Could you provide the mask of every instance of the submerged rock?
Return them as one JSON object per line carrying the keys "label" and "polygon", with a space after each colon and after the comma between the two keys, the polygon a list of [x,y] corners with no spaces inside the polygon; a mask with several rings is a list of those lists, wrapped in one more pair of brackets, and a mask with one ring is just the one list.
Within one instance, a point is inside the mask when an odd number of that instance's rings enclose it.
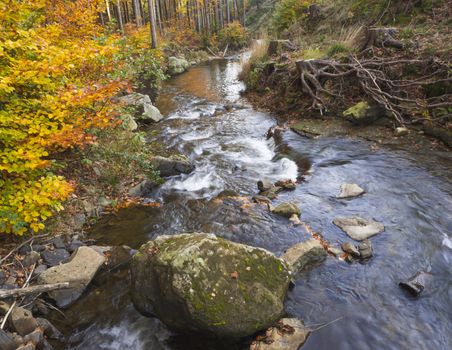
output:
{"label": "submerged rock", "polygon": [[285,318],[280,320],[276,326],[269,328],[266,332],[263,340],[261,336],[259,340],[253,342],[250,347],[250,350],[298,350],[306,340],[310,332],[310,330],[305,327],[302,321],[294,318]]}
{"label": "submerged rock", "polygon": [[180,331],[204,333],[224,337],[238,337],[247,336],[267,327],[278,319],[283,312],[283,301],[290,282],[290,272],[285,262],[266,250],[228,241],[212,234],[199,233],[162,236],[142,246],[132,260],[131,270],[132,276],[132,300],[138,311],[145,315],[155,315],[170,328]]}
{"label": "submerged rock", "polygon": [[423,291],[426,285],[429,283],[433,276],[429,273],[423,272],[422,271],[417,273],[408,280],[409,281],[399,283],[399,286],[410,293],[414,296],[416,296],[420,295]]}
{"label": "submerged rock", "polygon": [[105,261],[105,257],[90,247],[82,246],[75,252],[69,262],[50,268],[41,273],[38,278],[38,284],[48,284],[65,282],[69,282],[72,287],[69,289],[52,291],[48,293],[51,298],[55,300],[58,307],[66,307],[78,299]]}
{"label": "submerged rock", "polygon": [[155,169],[159,171],[161,177],[165,177],[174,176],[182,174],[182,173],[187,174],[192,172],[195,168],[194,166],[186,156],[180,155],[171,155],[173,156],[167,157],[156,156],[152,158],[151,162]]}
{"label": "submerged rock", "polygon": [[301,215],[301,211],[297,203],[293,202],[283,202],[285,203],[281,203],[274,208],[273,208],[272,212],[275,214],[283,216],[289,218],[294,214],[299,216]]}
{"label": "submerged rock", "polygon": [[333,223],[341,229],[350,237],[355,240],[360,241],[364,240],[379,233],[384,231],[385,228],[383,224],[375,221],[366,219],[359,217],[341,217],[333,220]]}
{"label": "submerged rock", "polygon": [[286,261],[290,268],[294,273],[298,273],[299,271],[304,270],[308,268],[325,260],[328,254],[319,241],[314,239],[311,239],[306,241],[296,244],[288,249],[286,251],[281,257],[282,259]]}
{"label": "submerged rock", "polygon": [[337,198],[341,199],[355,197],[362,195],[362,194],[366,192],[358,185],[354,183],[345,183],[341,185],[341,191]]}

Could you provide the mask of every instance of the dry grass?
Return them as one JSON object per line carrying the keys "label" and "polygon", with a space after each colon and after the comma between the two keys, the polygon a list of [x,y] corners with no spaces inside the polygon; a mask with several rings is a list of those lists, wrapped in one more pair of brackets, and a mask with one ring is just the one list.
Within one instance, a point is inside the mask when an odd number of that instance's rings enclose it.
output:
{"label": "dry grass", "polygon": [[241,70],[239,77],[242,81],[247,81],[253,64],[256,62],[262,61],[266,58],[268,49],[269,41],[267,37],[254,41],[250,49],[250,57],[242,57]]}

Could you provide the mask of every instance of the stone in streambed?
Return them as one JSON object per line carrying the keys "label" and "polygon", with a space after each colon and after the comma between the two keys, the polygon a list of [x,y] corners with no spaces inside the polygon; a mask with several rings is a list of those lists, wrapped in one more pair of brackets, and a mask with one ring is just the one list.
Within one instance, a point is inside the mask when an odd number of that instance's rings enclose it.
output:
{"label": "stone in streambed", "polygon": [[360,252],[356,246],[352,243],[348,242],[347,243],[343,243],[341,246],[342,250],[347,253],[356,258],[358,258],[361,256]]}
{"label": "stone in streambed", "polygon": [[383,224],[380,223],[373,220],[370,220],[355,216],[356,217],[340,217],[333,220],[333,223],[346,233],[350,237],[355,240],[360,241],[364,240],[379,233],[384,231],[385,228]]}
{"label": "stone in streambed", "polygon": [[276,326],[270,328],[266,331],[264,339],[259,338],[259,340],[253,342],[250,347],[250,350],[298,350],[305,342],[310,332],[304,325],[302,321],[294,318],[284,318],[279,321]]}
{"label": "stone in streambed", "polygon": [[159,171],[160,176],[165,177],[174,176],[182,174],[187,174],[192,172],[195,168],[194,166],[186,156],[180,155],[173,155],[169,157],[154,156],[151,160],[151,162],[155,170]]}
{"label": "stone in streambed", "polygon": [[273,187],[274,187],[273,183],[267,179],[262,179],[264,180],[259,180],[257,183],[258,190],[261,192],[263,192],[267,191]]}
{"label": "stone in streambed", "polygon": [[354,183],[345,183],[341,185],[341,191],[337,198],[341,199],[355,197],[362,195],[362,194],[366,192],[358,185]]}
{"label": "stone in streambed", "polygon": [[281,203],[274,208],[273,208],[272,212],[275,214],[283,216],[289,218],[294,214],[299,216],[301,215],[301,211],[297,203],[293,202],[283,202],[285,203]]}
{"label": "stone in streambed", "polygon": [[82,246],[74,253],[70,261],[64,264],[52,267],[41,273],[38,278],[38,284],[47,284],[69,282],[71,287],[70,289],[65,289],[48,292],[48,295],[55,300],[58,307],[66,307],[78,299],[91,281],[97,272],[105,262],[105,257],[89,247]]}
{"label": "stone in streambed", "polygon": [[413,276],[407,281],[399,283],[399,286],[410,293],[414,296],[418,296],[422,293],[425,288],[426,285],[429,284],[433,276],[429,273],[423,272],[422,271],[417,273]]}
{"label": "stone in streambed", "polygon": [[314,239],[312,239],[296,244],[287,249],[285,253],[281,257],[281,259],[285,260],[293,272],[297,273],[310,267],[321,262],[326,259],[327,255],[326,251],[319,241]]}
{"label": "stone in streambed", "polygon": [[362,242],[358,244],[358,248],[360,255],[361,258],[363,259],[367,259],[371,257],[372,257],[373,253],[372,246],[370,241],[366,239]]}
{"label": "stone in streambed", "polygon": [[250,335],[267,327],[279,319],[283,312],[283,303],[290,281],[290,271],[285,262],[266,250],[228,241],[212,234],[198,233],[196,234],[182,234],[171,236],[162,236],[142,246],[133,258],[131,266],[132,284],[131,290],[133,302],[138,311],[145,315],[155,315],[170,328],[180,331],[201,333],[225,337],[241,337]]}

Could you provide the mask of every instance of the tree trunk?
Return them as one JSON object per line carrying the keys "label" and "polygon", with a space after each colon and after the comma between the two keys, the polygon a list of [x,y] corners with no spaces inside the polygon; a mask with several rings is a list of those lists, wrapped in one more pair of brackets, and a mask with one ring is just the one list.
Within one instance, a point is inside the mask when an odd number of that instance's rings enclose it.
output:
{"label": "tree trunk", "polygon": [[106,7],[107,17],[108,15],[108,19],[110,22],[112,18],[111,17],[111,13],[110,9],[109,0],[105,0]]}
{"label": "tree trunk", "polygon": [[154,0],[148,0],[149,14],[150,23],[151,39],[151,46],[153,49],[157,48],[157,39],[156,28],[155,13]]}
{"label": "tree trunk", "polygon": [[117,6],[118,18],[119,28],[122,34],[124,35],[124,24],[122,14],[121,5],[121,1],[119,0],[117,0]]}

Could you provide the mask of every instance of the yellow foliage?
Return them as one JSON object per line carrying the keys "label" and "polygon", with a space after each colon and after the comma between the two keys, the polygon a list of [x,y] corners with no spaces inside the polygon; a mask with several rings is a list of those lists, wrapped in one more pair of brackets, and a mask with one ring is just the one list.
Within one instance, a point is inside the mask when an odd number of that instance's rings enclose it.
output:
{"label": "yellow foliage", "polygon": [[115,76],[114,72],[121,64],[115,61],[120,49],[120,38],[114,35],[106,36],[96,22],[98,12],[105,2],[101,0],[0,0],[0,202],[0,232],[24,234],[29,228],[36,232],[44,227],[43,221],[62,208],[61,202],[67,198],[73,188],[65,179],[52,173],[53,154],[75,146],[82,146],[95,140],[93,130],[116,124],[115,107],[110,97],[128,85]]}

